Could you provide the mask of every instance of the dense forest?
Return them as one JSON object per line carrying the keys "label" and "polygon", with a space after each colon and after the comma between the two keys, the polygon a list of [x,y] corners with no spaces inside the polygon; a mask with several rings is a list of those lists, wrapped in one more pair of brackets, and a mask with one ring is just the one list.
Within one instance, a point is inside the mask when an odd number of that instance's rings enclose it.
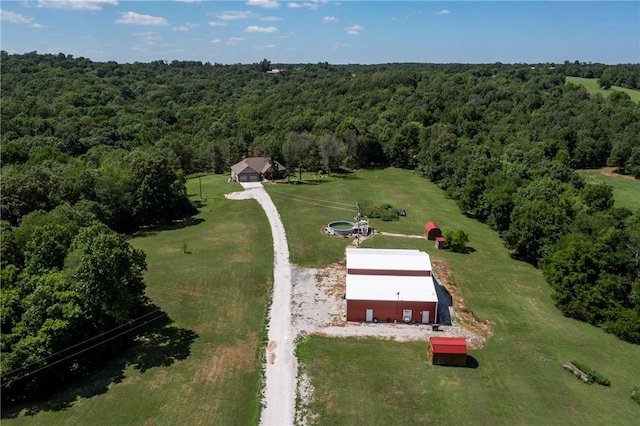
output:
{"label": "dense forest", "polygon": [[[599,326],[625,340],[640,344],[640,213],[615,207],[610,186],[586,184],[575,169],[609,166],[640,179],[640,107],[623,92],[614,92],[607,98],[589,95],[583,87],[565,83],[565,75],[598,78],[602,86],[616,85],[635,89],[640,83],[640,65],[607,65],[566,61],[562,64],[384,64],[378,65],[272,64],[266,59],[254,64],[225,65],[195,62],[101,63],[71,56],[31,53],[15,56],[2,51],[1,109],[2,277],[1,336],[3,394],[34,394],[47,383],[64,376],[70,368],[81,372],[86,359],[75,358],[41,375],[28,376],[60,351],[141,317],[149,303],[144,296],[144,254],[132,249],[119,232],[182,219],[195,212],[186,197],[185,176],[198,172],[223,173],[246,155],[272,157],[295,171],[383,166],[411,169],[440,186],[459,206],[462,212],[484,222],[500,233],[514,257],[541,267],[553,291],[554,301],[565,315]],[[275,67],[280,73],[265,73]]]}

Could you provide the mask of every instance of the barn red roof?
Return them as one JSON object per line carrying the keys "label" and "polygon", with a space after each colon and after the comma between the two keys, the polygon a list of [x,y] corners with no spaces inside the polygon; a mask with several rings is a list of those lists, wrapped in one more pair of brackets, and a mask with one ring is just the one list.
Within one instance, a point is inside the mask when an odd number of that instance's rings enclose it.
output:
{"label": "barn red roof", "polygon": [[467,348],[466,339],[463,337],[430,337],[430,342],[433,352],[433,353],[444,354],[467,354]]}
{"label": "barn red roof", "polygon": [[444,237],[436,237],[435,240],[439,242],[444,242],[446,241]]}
{"label": "barn red roof", "polygon": [[425,231],[429,232],[430,230],[435,229],[439,229],[439,226],[434,222],[429,222],[425,224]]}

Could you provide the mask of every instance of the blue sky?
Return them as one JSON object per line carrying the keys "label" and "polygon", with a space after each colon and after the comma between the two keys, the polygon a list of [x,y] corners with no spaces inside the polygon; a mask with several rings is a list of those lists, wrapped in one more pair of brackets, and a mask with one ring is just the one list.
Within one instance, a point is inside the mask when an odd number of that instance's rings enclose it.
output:
{"label": "blue sky", "polygon": [[574,61],[614,63],[640,63],[640,1],[396,1],[316,0],[294,1],[259,0],[216,1],[180,0],[1,0],[1,49],[13,53],[37,52],[42,53],[64,53],[97,61],[142,62],[157,60],[192,60],[215,63],[254,63],[266,58],[275,63],[306,63],[327,62],[335,64],[356,63],[368,64],[393,62],[466,63],[525,63]]}

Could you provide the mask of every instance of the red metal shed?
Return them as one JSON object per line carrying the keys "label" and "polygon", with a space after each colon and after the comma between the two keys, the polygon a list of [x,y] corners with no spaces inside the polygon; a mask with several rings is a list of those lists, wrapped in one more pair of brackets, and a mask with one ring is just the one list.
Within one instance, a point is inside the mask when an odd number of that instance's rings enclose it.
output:
{"label": "red metal shed", "polygon": [[435,238],[436,244],[435,242],[435,247],[439,249],[444,249],[445,247],[446,241],[444,237],[437,237]]}
{"label": "red metal shed", "polygon": [[425,234],[428,240],[435,240],[437,236],[438,237],[442,237],[442,233],[437,223],[433,222],[429,222],[425,224]]}
{"label": "red metal shed", "polygon": [[431,363],[435,365],[451,365],[462,366],[466,365],[467,357],[467,345],[465,337],[430,337],[429,356]]}

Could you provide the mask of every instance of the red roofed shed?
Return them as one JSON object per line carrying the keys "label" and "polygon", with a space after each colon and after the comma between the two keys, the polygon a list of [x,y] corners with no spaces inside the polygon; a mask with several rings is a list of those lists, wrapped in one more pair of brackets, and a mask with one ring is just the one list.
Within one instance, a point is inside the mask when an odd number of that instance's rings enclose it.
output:
{"label": "red roofed shed", "polygon": [[444,237],[437,237],[435,238],[436,244],[435,242],[435,247],[439,249],[444,249],[445,247],[446,241]]}
{"label": "red roofed shed", "polygon": [[462,366],[466,365],[467,357],[467,348],[466,339],[463,337],[430,337],[429,356],[431,363],[435,365],[449,365]]}
{"label": "red roofed shed", "polygon": [[435,240],[437,236],[438,237],[442,237],[442,233],[440,229],[437,224],[438,223],[433,222],[429,222],[425,224],[425,234],[428,240]]}

